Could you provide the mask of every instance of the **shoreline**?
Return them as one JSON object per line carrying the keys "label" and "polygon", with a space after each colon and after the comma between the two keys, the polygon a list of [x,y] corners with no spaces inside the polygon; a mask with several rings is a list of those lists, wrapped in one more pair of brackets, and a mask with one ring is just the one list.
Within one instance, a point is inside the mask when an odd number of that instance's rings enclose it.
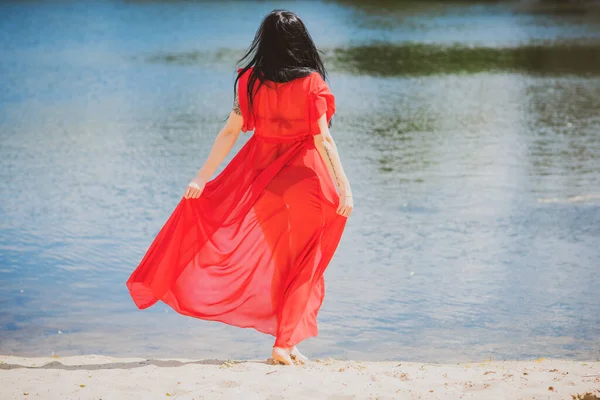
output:
{"label": "shoreline", "polygon": [[219,360],[120,358],[92,354],[77,356],[22,357],[0,355],[0,399],[163,399],[167,398],[188,399],[416,399],[534,399],[571,399],[575,396],[590,393],[589,400],[600,398],[600,361],[577,361],[558,359],[545,359],[518,361],[503,361],[485,360],[480,362],[439,364],[395,361],[369,362],[316,359],[303,366],[284,366],[270,364],[268,360],[249,360],[243,361]]}

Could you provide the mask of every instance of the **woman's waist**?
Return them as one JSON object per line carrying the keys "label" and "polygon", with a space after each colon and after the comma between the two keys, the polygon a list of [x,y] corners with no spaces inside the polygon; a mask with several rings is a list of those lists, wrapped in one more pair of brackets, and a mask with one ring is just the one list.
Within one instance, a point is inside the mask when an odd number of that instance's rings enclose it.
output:
{"label": "woman's waist", "polygon": [[258,130],[255,130],[254,135],[258,140],[277,143],[287,143],[301,141],[306,140],[313,136],[310,132],[306,132],[291,134],[281,134],[277,135],[269,134],[262,132]]}

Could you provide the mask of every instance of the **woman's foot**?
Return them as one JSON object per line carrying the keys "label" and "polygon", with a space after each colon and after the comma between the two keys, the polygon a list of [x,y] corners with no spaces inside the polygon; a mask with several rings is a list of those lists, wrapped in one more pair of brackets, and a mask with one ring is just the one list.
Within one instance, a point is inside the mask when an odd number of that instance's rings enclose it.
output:
{"label": "woman's foot", "polygon": [[302,364],[304,364],[310,360],[300,352],[297,348],[298,347],[294,346],[291,351],[290,355],[293,360],[298,362]]}
{"label": "woman's foot", "polygon": [[294,365],[294,362],[291,356],[291,349],[287,348],[289,349],[278,347],[273,347],[272,354],[273,362],[285,365]]}

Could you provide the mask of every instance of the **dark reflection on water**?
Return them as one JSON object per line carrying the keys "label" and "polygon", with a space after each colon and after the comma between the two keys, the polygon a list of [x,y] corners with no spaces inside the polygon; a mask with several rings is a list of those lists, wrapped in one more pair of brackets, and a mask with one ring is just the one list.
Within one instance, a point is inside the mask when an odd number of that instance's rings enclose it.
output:
{"label": "dark reflection on water", "polygon": [[[594,359],[600,357],[600,302],[598,296],[600,257],[600,80],[598,76],[598,33],[592,14],[527,12],[525,3],[450,3],[420,2],[388,10],[392,2],[304,2],[277,3],[300,12],[323,50],[338,106],[333,131],[355,194],[356,210],[326,276],[327,294],[320,316],[320,336],[303,344],[303,350],[316,357],[445,361],[542,357]],[[140,313],[126,293],[125,281],[180,198],[184,186],[203,161],[232,104],[233,65],[251,39],[260,17],[274,5],[267,2],[153,2],[0,3],[0,136],[0,353],[35,355],[97,353],[127,356],[217,358],[265,358],[273,340],[258,333],[176,315],[162,304]],[[242,135],[229,160],[248,138]]]}
{"label": "dark reflection on water", "polygon": [[[539,185],[541,190],[551,194],[556,188],[555,184],[566,185],[572,196],[577,195],[578,187],[586,187],[595,188],[598,183],[590,179],[599,168],[600,134],[598,129],[600,122],[600,86],[584,80],[572,81],[557,79],[530,88],[527,93],[530,100],[527,110],[533,117],[527,122],[527,126],[533,134],[529,135],[531,152],[535,156],[535,160],[531,165],[533,175],[543,177],[543,185]],[[563,178],[569,176],[568,181]]]}
{"label": "dark reflection on water", "polygon": [[[336,71],[363,74],[387,76],[452,74],[464,74],[484,72],[512,72],[536,75],[560,75],[567,74],[587,76],[600,76],[600,43],[569,43],[559,42],[553,43],[524,45],[513,48],[504,48],[478,47],[455,45],[432,45],[416,43],[373,43],[352,47],[328,49],[324,54],[325,61]],[[243,50],[221,49],[217,51],[201,51],[153,54],[143,58],[148,62],[181,65],[196,65],[204,67],[229,66],[243,55]]]}
{"label": "dark reflection on water", "polygon": [[596,23],[600,23],[600,4],[596,1],[571,1],[549,0],[543,1],[515,2],[515,10],[519,12],[546,15],[550,15],[560,19],[576,17],[583,17],[583,20]]}
{"label": "dark reflection on water", "polygon": [[451,0],[445,1],[435,0],[330,0],[336,3],[355,8],[370,14],[378,14],[396,17],[406,16],[407,13],[426,13],[430,16],[439,13],[452,13],[458,10],[465,12],[469,8],[485,6],[484,11],[495,10],[503,10],[515,13],[527,13],[543,15],[550,15],[560,18],[585,17],[600,23],[600,4],[596,1],[572,1],[550,0],[529,1],[507,0]]}
{"label": "dark reflection on water", "polygon": [[491,5],[503,2],[498,0],[451,0],[447,1],[435,0],[423,0],[419,1],[411,0],[332,0],[330,1],[347,6],[358,8],[365,12],[382,13],[387,13],[395,11],[418,11],[430,13],[435,12],[436,9],[451,9],[457,6],[474,6],[484,4]]}
{"label": "dark reflection on water", "polygon": [[600,75],[600,43],[565,43],[531,44],[513,48],[477,48],[458,45],[446,46],[411,43],[394,44],[388,43],[376,43],[367,45],[336,49],[333,52],[334,63],[338,68],[356,73],[389,76],[400,75],[420,75],[472,73],[491,71],[525,73],[535,75],[559,75],[563,74]]}
{"label": "dark reflection on water", "polygon": [[147,56],[141,59],[151,63],[163,63],[183,65],[191,65],[214,66],[223,65],[230,66],[243,56],[244,52],[240,50],[226,49],[223,48],[216,51],[198,51],[174,53],[168,52],[164,52]]}
{"label": "dark reflection on water", "polygon": [[[437,162],[435,155],[430,154],[432,142],[436,137],[431,133],[436,131],[436,122],[434,113],[423,107],[419,108],[406,103],[397,103],[398,109],[403,109],[402,115],[383,112],[376,114],[374,119],[367,122],[372,124],[372,132],[378,139],[372,144],[382,153],[379,162],[381,171],[389,172],[396,168],[407,172],[419,170]],[[420,182],[424,179],[418,176],[413,178],[402,178],[401,180]]]}

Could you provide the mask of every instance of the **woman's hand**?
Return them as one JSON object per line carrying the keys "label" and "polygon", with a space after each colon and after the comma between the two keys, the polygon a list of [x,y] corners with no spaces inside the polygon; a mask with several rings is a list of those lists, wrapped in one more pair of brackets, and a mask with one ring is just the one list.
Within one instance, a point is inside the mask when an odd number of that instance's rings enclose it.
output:
{"label": "woman's hand", "polygon": [[338,214],[348,217],[351,213],[353,209],[353,199],[351,194],[349,193],[342,193],[340,196],[340,200],[339,205],[337,211]]}
{"label": "woman's hand", "polygon": [[199,198],[204,188],[206,183],[206,179],[197,176],[189,183],[184,194],[185,199],[194,198]]}
{"label": "woman's hand", "polygon": [[336,212],[341,215],[347,217],[350,215],[353,209],[353,200],[349,181],[343,169],[337,147],[329,131],[327,116],[325,112],[318,120],[320,132],[319,134],[314,135],[314,142],[316,147],[332,178],[335,185],[339,192],[339,204]]}

